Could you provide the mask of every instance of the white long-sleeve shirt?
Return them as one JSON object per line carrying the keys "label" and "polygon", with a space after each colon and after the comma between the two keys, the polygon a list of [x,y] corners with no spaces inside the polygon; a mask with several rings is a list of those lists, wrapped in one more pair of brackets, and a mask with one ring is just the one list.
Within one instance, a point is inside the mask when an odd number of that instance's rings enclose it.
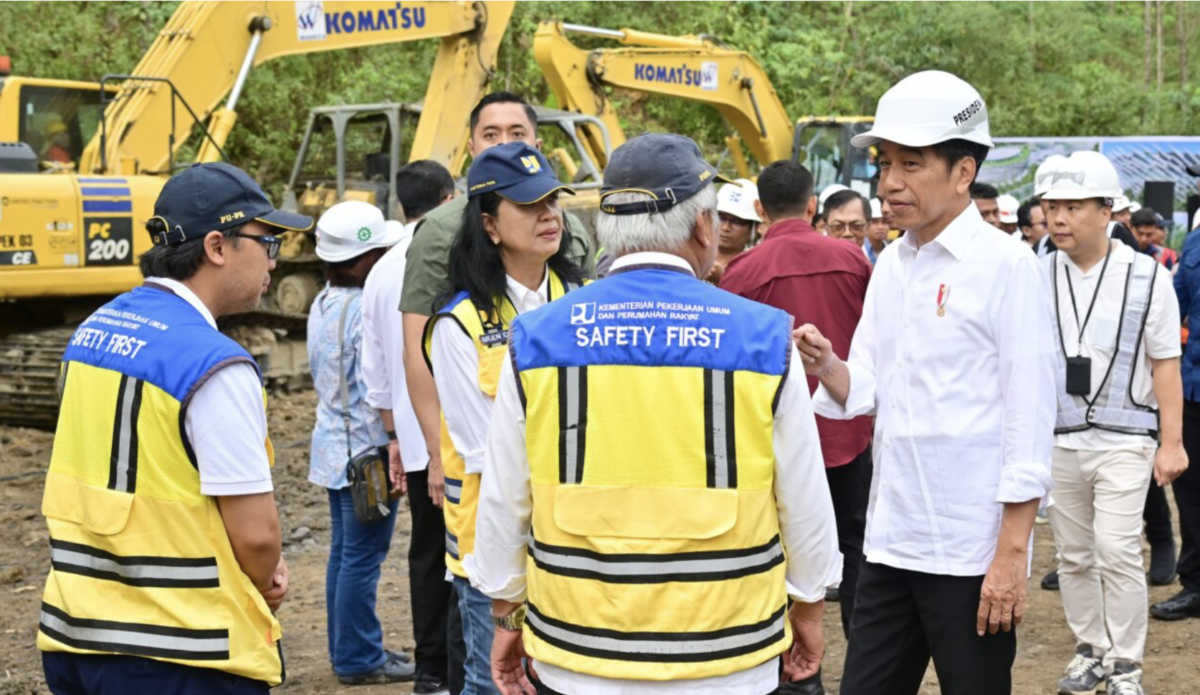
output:
{"label": "white long-sleeve shirt", "polygon": [[409,473],[426,470],[429,458],[424,439],[407,391],[403,354],[404,350],[402,316],[399,310],[407,252],[417,222],[405,224],[402,238],[373,267],[366,280],[362,299],[364,326],[362,357],[363,381],[367,387],[366,401],[373,408],[393,411],[393,419],[404,470]]}
{"label": "white long-sleeve shirt", "polygon": [[884,250],[876,266],[849,355],[850,392],[843,408],[821,386],[813,397],[816,413],[833,419],[875,413],[874,471],[864,547],[867,561],[920,572],[956,576],[983,576],[994,556],[1004,503],[1019,503],[1045,496],[1052,486],[1050,464],[1056,409],[1056,370],[1051,288],[1037,258],[1020,242],[983,221],[973,202],[934,240],[918,248],[914,234],[907,234]]}
{"label": "white long-sleeve shirt", "polygon": [[[801,362],[793,346],[792,365],[784,383],[775,416],[774,437],[775,467],[775,493],[781,535],[787,558],[787,590],[792,597],[808,603],[824,599],[826,587],[840,581],[842,566],[830,496],[814,417]],[[477,534],[473,565],[468,571],[475,586],[491,597],[517,602],[525,599],[527,546],[531,527],[532,503],[524,417],[510,359],[502,365],[497,396],[491,418],[477,518]],[[540,662],[535,665],[543,682],[554,690],[575,695],[663,695],[667,693],[702,693],[708,695],[761,695],[775,690],[779,683],[778,659],[773,659],[753,668],[726,676],[679,682],[657,682],[608,679],[577,673]],[[666,254],[638,253],[619,258],[612,270],[631,265],[668,264],[690,269],[680,258]]]}

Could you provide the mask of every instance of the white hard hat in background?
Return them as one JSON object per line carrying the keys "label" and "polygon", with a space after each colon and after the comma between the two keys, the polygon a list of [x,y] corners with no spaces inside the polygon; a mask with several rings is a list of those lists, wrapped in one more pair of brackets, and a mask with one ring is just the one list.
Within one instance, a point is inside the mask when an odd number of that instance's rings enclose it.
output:
{"label": "white hard hat in background", "polygon": [[1018,219],[1017,211],[1020,206],[1020,202],[1013,196],[1008,194],[1001,194],[997,200],[1000,222],[1010,224],[1017,223]]}
{"label": "white hard hat in background", "polygon": [[835,183],[828,186],[821,191],[818,198],[818,211],[823,213],[826,201],[834,194],[846,190],[850,190],[847,186]]}
{"label": "white hard hat in background", "polygon": [[1118,195],[1113,200],[1112,213],[1120,212],[1131,208],[1132,202],[1126,195]]}
{"label": "white hard hat in background", "polygon": [[869,200],[870,208],[870,214],[872,220],[883,218],[882,205],[881,201],[877,198],[872,198]]}
{"label": "white hard hat in background", "polygon": [[1198,209],[1195,214],[1193,218],[1191,226],[1191,230],[1195,230],[1196,228],[1200,227],[1200,209]]}
{"label": "white hard hat in background", "polygon": [[1131,214],[1138,212],[1142,208],[1141,204],[1135,201],[1131,201],[1129,208]]}
{"label": "white hard hat in background", "polygon": [[1096,198],[1113,199],[1122,194],[1119,175],[1109,159],[1101,153],[1093,151],[1076,151],[1054,173],[1047,191],[1042,197],[1047,200],[1080,200]]}
{"label": "white hard hat in background", "polygon": [[1055,171],[1067,161],[1067,157],[1059,154],[1055,154],[1046,158],[1038,168],[1035,174],[1035,195],[1041,196],[1048,190]]}
{"label": "white hard hat in background", "polygon": [[387,225],[382,213],[376,206],[360,201],[346,201],[333,206],[322,215],[316,225],[317,244],[316,255],[326,262],[339,262],[352,259],[374,248],[389,247],[398,242],[403,229],[402,225]]}
{"label": "white hard hat in background", "polygon": [[885,93],[878,102],[875,119],[871,129],[852,138],[851,143],[854,147],[868,147],[883,139],[910,147],[922,147],[956,139],[962,139],[989,147],[993,145],[989,132],[986,104],[976,89],[959,77],[943,71],[922,71],[904,78]]}
{"label": "white hard hat in background", "polygon": [[734,182],[740,185],[723,185],[718,192],[717,210],[741,219],[762,223],[761,219],[755,210],[754,203],[758,198],[758,191],[754,183],[746,179],[739,179]]}

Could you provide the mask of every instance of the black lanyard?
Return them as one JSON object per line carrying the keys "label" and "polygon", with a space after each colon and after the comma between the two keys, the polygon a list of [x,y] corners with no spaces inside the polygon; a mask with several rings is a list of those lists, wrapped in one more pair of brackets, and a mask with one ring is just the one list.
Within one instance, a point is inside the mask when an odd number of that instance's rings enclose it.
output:
{"label": "black lanyard", "polygon": [[1080,325],[1075,296],[1069,270],[1064,262],[1064,273],[1066,277],[1072,303],[1072,307],[1079,330],[1079,336],[1077,342],[1077,355],[1081,354],[1082,344],[1082,337],[1096,303],[1100,291],[1102,287],[1102,283],[1111,253],[1111,240],[1109,240],[1105,258],[1100,272],[1089,308],[1082,324]]}

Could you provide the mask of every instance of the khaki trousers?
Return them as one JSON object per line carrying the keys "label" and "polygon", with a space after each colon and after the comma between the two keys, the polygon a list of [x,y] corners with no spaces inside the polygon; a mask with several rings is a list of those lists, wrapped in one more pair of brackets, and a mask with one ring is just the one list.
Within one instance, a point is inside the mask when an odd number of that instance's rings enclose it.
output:
{"label": "khaki trousers", "polygon": [[1049,513],[1060,559],[1059,572],[1062,599],[1067,620],[1079,644],[1088,644],[1105,652],[1107,664],[1118,658],[1142,664],[1148,619],[1148,596],[1141,551],[1142,514],[1152,473],[1154,451],[1146,449],[1099,451],[1074,450],[1055,447],[1053,454],[1054,503]]}

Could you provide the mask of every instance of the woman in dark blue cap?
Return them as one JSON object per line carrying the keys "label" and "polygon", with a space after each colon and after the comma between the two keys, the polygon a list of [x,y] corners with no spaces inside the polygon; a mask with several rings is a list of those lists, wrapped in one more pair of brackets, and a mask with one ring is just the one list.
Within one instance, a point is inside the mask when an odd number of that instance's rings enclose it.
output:
{"label": "woman in dark blue cap", "polygon": [[583,271],[569,259],[567,245],[562,243],[566,230],[558,195],[575,192],[558,181],[545,157],[536,149],[520,142],[493,147],[480,154],[468,171],[468,207],[452,249],[449,271],[452,290],[439,312],[429,321],[424,348],[434,375],[443,412],[441,440],[445,482],[445,516],[447,532],[447,566],[454,575],[467,654],[464,695],[496,694],[491,676],[490,653],[494,629],[491,617],[491,600],[470,584],[476,513],[487,433],[501,366],[507,356],[508,328],[515,315],[535,309],[583,283]]}

